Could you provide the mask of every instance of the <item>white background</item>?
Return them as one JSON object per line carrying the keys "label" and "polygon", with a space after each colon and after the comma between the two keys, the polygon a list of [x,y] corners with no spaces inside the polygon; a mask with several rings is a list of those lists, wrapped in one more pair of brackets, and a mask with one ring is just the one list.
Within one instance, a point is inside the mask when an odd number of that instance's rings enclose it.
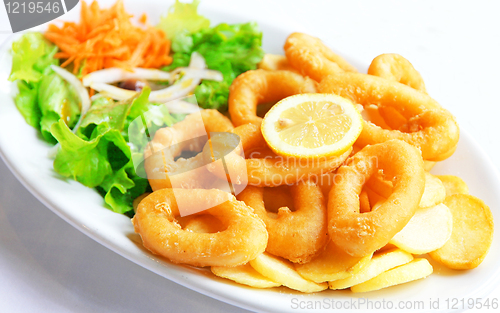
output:
{"label": "white background", "polygon": [[[337,52],[358,50],[359,71],[365,71],[371,60],[378,54],[392,52],[401,54],[411,61],[424,78],[429,94],[454,114],[463,130],[469,132],[490,157],[498,170],[500,166],[499,134],[500,92],[500,5],[494,1],[300,1],[238,1],[206,0],[200,5],[201,12],[206,1],[251,16],[264,16],[269,22],[287,20],[303,26],[312,34],[327,41]],[[4,164],[0,161],[0,312],[243,312],[245,311],[199,294],[169,281],[140,267],[91,240],[58,217],[34,198],[10,173]],[[490,298],[500,298],[500,285]],[[166,11],[171,1],[166,1],[164,7],[157,10]],[[0,43],[8,37],[0,33]],[[130,12],[138,15],[143,12]]]}

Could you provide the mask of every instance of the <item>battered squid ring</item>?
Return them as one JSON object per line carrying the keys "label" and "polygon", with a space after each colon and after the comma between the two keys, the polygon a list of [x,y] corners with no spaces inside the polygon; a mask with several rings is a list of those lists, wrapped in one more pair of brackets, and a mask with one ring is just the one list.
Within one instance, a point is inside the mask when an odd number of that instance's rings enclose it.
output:
{"label": "battered squid ring", "polygon": [[[274,187],[284,185],[290,185],[302,180],[307,180],[311,177],[315,177],[333,171],[341,165],[347,158],[353,149],[351,148],[341,155],[336,157],[312,159],[308,159],[280,156],[268,150],[265,154],[254,155],[253,158],[245,159],[239,154],[240,150],[236,149],[224,157],[226,166],[236,173],[247,173],[247,181],[231,182],[237,184],[244,183],[255,186],[262,187]],[[239,136],[241,141],[241,148],[245,151],[249,151],[260,148],[267,151],[267,145],[263,137],[259,126],[252,124],[244,124],[230,131]],[[203,149],[203,154],[206,163],[212,163],[207,169],[216,176],[222,179],[229,179],[223,166],[213,163],[214,159],[211,153],[210,145],[217,145],[217,143],[208,142]]]}
{"label": "battered squid ring", "polygon": [[324,78],[330,74],[344,71],[353,72],[357,72],[357,70],[344,59],[332,51],[318,38],[302,33],[296,33],[291,34],[287,39],[284,46],[285,54],[290,64],[304,75],[306,75],[319,82]]}
{"label": "battered squid ring", "polygon": [[231,85],[228,102],[228,108],[231,119],[234,125],[238,126],[249,123],[260,125],[263,118],[257,116],[257,106],[264,103],[275,102],[292,95],[304,93],[316,93],[316,82],[299,74],[284,70],[270,71],[260,69],[258,70],[250,70],[238,76]]}
{"label": "battered squid ring", "polygon": [[259,64],[257,65],[258,69],[261,69],[271,71],[284,70],[291,71],[296,73],[300,73],[298,71],[289,64],[287,59],[285,55],[279,55],[266,53]]}
{"label": "battered squid ring", "polygon": [[[367,146],[351,158],[337,170],[337,180],[329,193],[328,210],[328,231],[332,242],[352,256],[361,257],[371,253],[387,244],[389,240],[405,226],[414,214],[417,209],[424,190],[425,181],[423,163],[420,153],[416,148],[400,140],[391,140],[383,143]],[[389,198],[376,209],[366,213],[360,213],[360,196],[364,183],[380,169],[381,168],[388,177],[394,177],[393,182],[394,186],[393,191]]]}
{"label": "battered squid ring", "polygon": [[[235,199],[231,194],[218,190],[195,190],[166,188],[154,192],[142,200],[133,219],[134,228],[136,233],[140,234],[144,246],[153,253],[163,256],[175,263],[181,263],[196,266],[237,266],[248,262],[264,252],[267,244],[268,236],[265,225],[261,219],[251,211],[254,211],[242,202]],[[217,233],[200,233],[183,230],[175,218],[179,215],[178,201],[183,201],[182,205],[189,205],[194,208],[209,201],[220,204],[202,212],[202,214],[209,214],[219,219],[227,228]]]}
{"label": "battered squid ring", "polygon": [[427,95],[412,88],[402,84],[371,75],[344,72],[331,75],[323,80],[319,86],[320,92],[333,93],[349,99],[364,106],[374,104],[380,107],[392,107],[407,119],[407,123],[400,128],[395,130],[383,129],[372,123],[364,122],[361,134],[358,138],[356,145],[363,146],[387,141],[393,139],[400,139],[417,147],[421,150],[423,159],[433,159],[448,152],[457,145],[459,137],[459,128],[452,114],[440,106],[437,102]]}
{"label": "battered squid ring", "polygon": [[[425,83],[422,77],[409,61],[399,54],[382,54],[373,59],[368,70],[368,74],[381,77],[390,80],[399,82],[415,89],[421,92],[426,93]],[[400,122],[401,120],[397,111],[391,107],[386,107],[386,110],[381,110],[380,113],[387,124],[394,129],[398,129],[405,122]],[[456,145],[448,151],[428,161],[441,161],[446,159],[452,155],[457,147]]]}
{"label": "battered squid ring", "polygon": [[325,246],[328,240],[326,207],[324,198],[320,188],[316,184],[306,181],[290,186],[289,186],[295,209],[293,212],[287,207],[282,207],[278,209],[277,218],[273,218],[268,215],[266,211],[264,199],[264,188],[249,186],[239,194],[237,198],[243,201],[249,206],[253,208],[255,213],[263,220],[266,225],[269,236],[268,245],[266,251],[274,255],[283,257],[295,263],[305,263],[310,261],[315,254]]}
{"label": "battered squid ring", "polygon": [[382,54],[373,59],[368,69],[368,74],[399,82],[419,91],[426,93],[425,83],[421,75],[406,58],[398,54]]}
{"label": "battered squid ring", "polygon": [[192,151],[197,152],[201,151],[207,140],[207,135],[211,132],[222,132],[231,131],[234,127],[229,119],[216,110],[203,110],[198,113],[189,114],[183,121],[177,123],[170,127],[166,127],[158,130],[155,134],[154,138],[147,147],[144,153],[145,163],[145,167],[149,182],[154,191],[165,188],[179,187],[181,184],[183,188],[206,188],[209,184],[213,182],[214,178],[203,166],[205,164],[201,153],[189,159],[180,158],[174,161],[183,151]]}
{"label": "battered squid ring", "polygon": [[[398,82],[406,85],[416,90],[426,93],[424,81],[420,74],[407,59],[398,54],[382,54],[373,59],[368,70],[368,74],[384,78],[389,80]],[[371,121],[383,128],[390,129],[398,129],[408,121],[395,109],[389,106],[390,107],[377,107],[380,115],[384,120],[382,124],[378,124],[382,121]]]}

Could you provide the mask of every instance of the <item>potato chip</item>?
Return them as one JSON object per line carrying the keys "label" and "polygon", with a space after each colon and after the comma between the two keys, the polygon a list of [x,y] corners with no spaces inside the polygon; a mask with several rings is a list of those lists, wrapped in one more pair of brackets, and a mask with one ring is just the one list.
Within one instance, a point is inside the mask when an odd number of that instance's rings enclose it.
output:
{"label": "potato chip", "polygon": [[469,189],[466,183],[459,177],[452,175],[436,175],[437,178],[440,179],[444,186],[446,191],[446,196],[450,196],[454,194],[469,194]]}
{"label": "potato chip", "polygon": [[348,254],[330,241],[323,252],[308,263],[302,264],[296,264],[295,268],[301,276],[312,281],[319,282],[323,282],[336,280],[346,278],[357,272],[367,265],[369,260],[371,259],[371,255],[363,257],[354,257]]}
{"label": "potato chip", "polygon": [[424,170],[428,172],[434,167],[437,162],[433,161],[424,160]]}
{"label": "potato chip", "polygon": [[377,290],[388,287],[416,280],[427,277],[434,271],[427,259],[421,258],[417,258],[410,262],[387,271],[365,282],[351,287],[351,291],[356,292],[365,292]]}
{"label": "potato chip", "polygon": [[307,280],[298,274],[292,263],[282,258],[277,257],[265,252],[250,262],[251,266],[259,273],[268,278],[292,289],[307,293],[318,292],[328,288],[328,283],[320,283],[320,284]]}
{"label": "potato chip", "polygon": [[429,253],[432,258],[450,268],[455,269],[472,269],[478,266],[483,260],[488,252],[492,242],[494,227],[492,214],[488,206],[482,200],[470,195],[456,194],[446,198],[444,204],[448,206],[453,216],[453,229],[451,237],[444,246],[437,250]]}
{"label": "potato chip", "polygon": [[403,250],[413,254],[424,254],[440,248],[448,241],[452,233],[453,223],[453,217],[448,207],[443,204],[439,204],[433,207],[418,210],[405,227],[390,240],[390,242]]}
{"label": "potato chip", "polygon": [[344,289],[367,281],[392,268],[405,264],[413,260],[413,256],[409,253],[397,248],[374,254],[373,258],[369,261],[368,265],[363,268],[358,272],[347,278],[329,282],[330,289]]}
{"label": "potato chip", "polygon": [[231,280],[236,282],[242,284],[257,288],[268,288],[281,286],[281,284],[273,281],[257,272],[249,263],[242,265],[234,267],[211,266],[211,272],[217,276]]}
{"label": "potato chip", "polygon": [[419,204],[420,208],[428,208],[436,205],[443,202],[446,197],[446,190],[442,182],[435,176],[425,171],[425,180],[426,180],[424,192],[421,200]]}

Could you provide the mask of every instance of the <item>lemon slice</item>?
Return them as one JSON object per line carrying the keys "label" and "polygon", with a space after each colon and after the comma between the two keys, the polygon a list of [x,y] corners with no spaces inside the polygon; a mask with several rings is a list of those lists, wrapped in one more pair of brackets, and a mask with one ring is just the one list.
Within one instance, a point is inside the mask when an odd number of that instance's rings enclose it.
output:
{"label": "lemon slice", "polygon": [[261,125],[262,133],[269,147],[276,153],[281,155],[308,158],[327,157],[340,155],[349,149],[361,133],[362,127],[362,117],[353,103],[349,100],[333,94],[300,94],[285,98],[274,105],[265,116]]}

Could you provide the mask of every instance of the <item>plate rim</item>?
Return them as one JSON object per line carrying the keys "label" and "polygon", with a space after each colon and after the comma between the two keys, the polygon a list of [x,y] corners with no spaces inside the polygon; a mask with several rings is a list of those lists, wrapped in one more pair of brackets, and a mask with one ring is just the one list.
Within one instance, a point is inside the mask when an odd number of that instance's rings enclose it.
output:
{"label": "plate rim", "polygon": [[[153,272],[190,289],[219,300],[243,308],[253,310],[268,310],[274,308],[253,306],[238,301],[233,297],[229,297],[225,294],[221,294],[202,287],[189,281],[166,276],[163,270],[164,268],[163,264],[156,261],[149,255],[142,256],[155,262],[141,265],[142,260],[129,251],[126,251],[115,245],[100,234],[92,231],[83,224],[79,223],[66,211],[57,207],[53,199],[44,195],[34,186],[30,180],[25,178],[22,172],[18,169],[18,165],[13,162],[3,150],[2,142],[0,140],[0,156],[9,169],[13,174],[23,185],[27,189],[42,203],[58,216],[83,233],[97,242],[114,252]],[[483,160],[487,162],[486,168],[493,169],[491,176],[497,183],[496,188],[500,190],[500,176],[499,171],[480,145],[467,133],[467,131],[461,128],[461,141],[473,146],[477,154],[482,156]],[[482,291],[487,293],[486,288],[491,292],[493,287],[498,284],[498,280],[500,275],[500,269],[498,269],[489,281],[488,286],[483,286]],[[12,41],[16,36],[11,34],[0,47],[0,57],[2,52]],[[259,21],[259,25],[267,24],[271,27],[276,28],[268,22],[262,23]],[[28,128],[32,128],[28,124],[24,123],[23,127]],[[82,188],[89,189],[82,185],[81,185]]]}

